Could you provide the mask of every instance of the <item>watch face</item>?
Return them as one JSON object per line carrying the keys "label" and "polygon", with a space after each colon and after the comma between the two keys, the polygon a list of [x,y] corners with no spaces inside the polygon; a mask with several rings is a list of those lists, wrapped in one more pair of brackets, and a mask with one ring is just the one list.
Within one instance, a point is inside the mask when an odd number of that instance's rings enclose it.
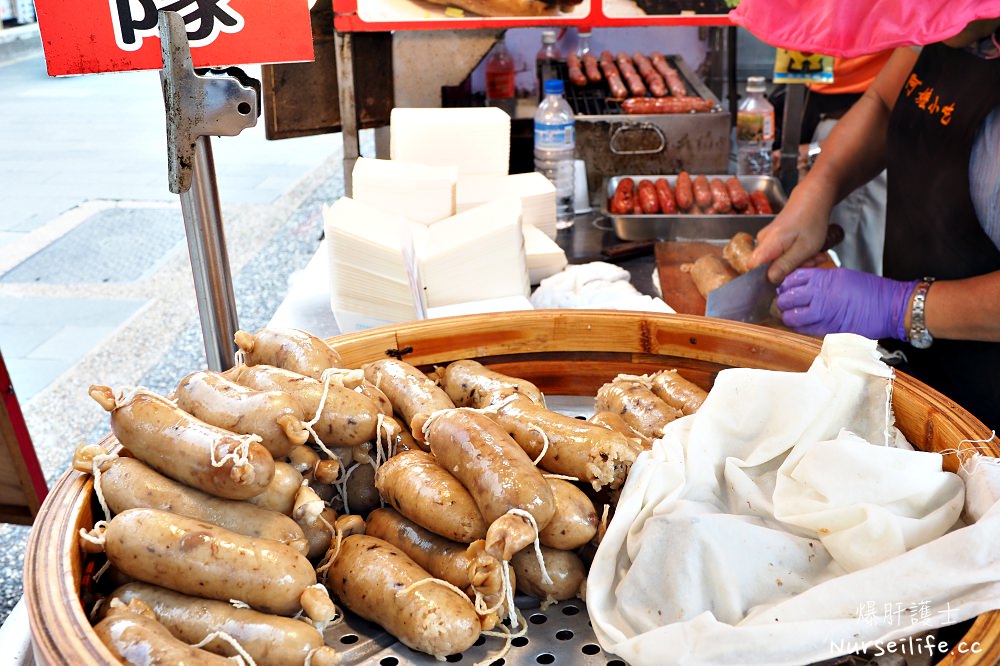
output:
{"label": "watch face", "polygon": [[930,347],[933,341],[932,337],[926,329],[924,329],[911,337],[911,345],[916,348],[921,349],[925,349]]}

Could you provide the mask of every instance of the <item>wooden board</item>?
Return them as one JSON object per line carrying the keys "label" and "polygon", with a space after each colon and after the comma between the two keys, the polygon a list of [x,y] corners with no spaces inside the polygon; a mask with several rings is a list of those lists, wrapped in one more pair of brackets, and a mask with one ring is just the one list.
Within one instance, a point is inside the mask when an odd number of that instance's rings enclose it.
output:
{"label": "wooden board", "polygon": [[698,291],[689,273],[681,269],[682,265],[692,263],[702,256],[708,254],[713,254],[721,258],[723,246],[706,242],[659,241],[656,245],[655,253],[663,300],[680,314],[705,315],[706,300]]}
{"label": "wooden board", "polygon": [[0,402],[0,523],[31,524],[47,492],[45,481],[33,447],[5,365],[0,353],[0,391],[2,395]]}
{"label": "wooden board", "polygon": [[[656,262],[663,300],[680,314],[705,315],[706,300],[698,291],[689,273],[682,270],[682,265],[692,263],[705,254],[713,254],[721,258],[724,245],[706,242],[684,241],[657,241],[655,250]],[[781,322],[779,318],[772,318],[758,323],[760,325],[788,330]],[[835,268],[835,264],[827,252],[825,261],[818,265],[822,268]]]}

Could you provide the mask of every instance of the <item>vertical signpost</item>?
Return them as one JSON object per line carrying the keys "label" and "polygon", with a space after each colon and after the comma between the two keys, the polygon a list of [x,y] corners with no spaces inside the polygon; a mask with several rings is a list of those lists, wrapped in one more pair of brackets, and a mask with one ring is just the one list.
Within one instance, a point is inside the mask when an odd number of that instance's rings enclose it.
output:
{"label": "vertical signpost", "polygon": [[[238,325],[211,146],[210,136],[234,136],[256,123],[260,107],[260,83],[235,68],[235,64],[293,62],[313,59],[311,26],[307,2],[303,0],[76,0],[70,4],[61,0],[35,0],[49,75],[54,76],[160,68],[165,106],[169,189],[180,196],[208,364],[214,370],[230,368],[235,350],[233,337]],[[199,75],[194,68],[227,68]]]}

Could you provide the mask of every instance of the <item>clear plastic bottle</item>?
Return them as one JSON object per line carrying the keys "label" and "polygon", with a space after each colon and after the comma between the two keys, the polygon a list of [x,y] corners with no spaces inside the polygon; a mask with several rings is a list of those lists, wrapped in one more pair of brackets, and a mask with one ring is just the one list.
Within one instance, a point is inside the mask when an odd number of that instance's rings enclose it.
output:
{"label": "clear plastic bottle", "polygon": [[737,173],[741,175],[773,175],[773,165],[772,150],[775,133],[774,108],[764,95],[766,89],[764,77],[748,77],[745,97],[739,102],[736,125]]}
{"label": "clear plastic bottle", "polygon": [[590,41],[591,35],[590,31],[581,29],[578,34],[578,39],[579,37],[577,52],[580,57],[589,54],[591,51]]}
{"label": "clear plastic bottle", "polygon": [[500,40],[485,63],[486,91],[486,106],[495,106],[501,108],[513,117],[516,109],[515,84],[515,66],[513,58],[504,41]]}
{"label": "clear plastic bottle", "polygon": [[540,85],[538,90],[544,97],[543,82],[546,80],[559,77],[558,63],[563,59],[556,45],[558,34],[555,30],[545,30],[541,32],[542,48],[537,52],[535,60],[536,78]]}
{"label": "clear plastic bottle", "polygon": [[574,174],[575,124],[573,112],[563,97],[564,87],[563,81],[559,79],[545,80],[543,87],[545,96],[538,108],[534,120],[534,156],[535,170],[546,176],[556,187],[556,205],[557,229],[570,228],[574,222]]}

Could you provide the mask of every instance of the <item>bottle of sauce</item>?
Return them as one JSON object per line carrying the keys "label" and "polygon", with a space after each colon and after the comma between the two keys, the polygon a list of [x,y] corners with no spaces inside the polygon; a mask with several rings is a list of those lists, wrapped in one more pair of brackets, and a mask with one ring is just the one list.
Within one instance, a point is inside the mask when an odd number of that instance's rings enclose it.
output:
{"label": "bottle of sauce", "polygon": [[515,113],[516,104],[515,91],[515,66],[513,58],[502,38],[496,45],[485,63],[486,91],[486,106],[495,106],[505,110],[512,118]]}

